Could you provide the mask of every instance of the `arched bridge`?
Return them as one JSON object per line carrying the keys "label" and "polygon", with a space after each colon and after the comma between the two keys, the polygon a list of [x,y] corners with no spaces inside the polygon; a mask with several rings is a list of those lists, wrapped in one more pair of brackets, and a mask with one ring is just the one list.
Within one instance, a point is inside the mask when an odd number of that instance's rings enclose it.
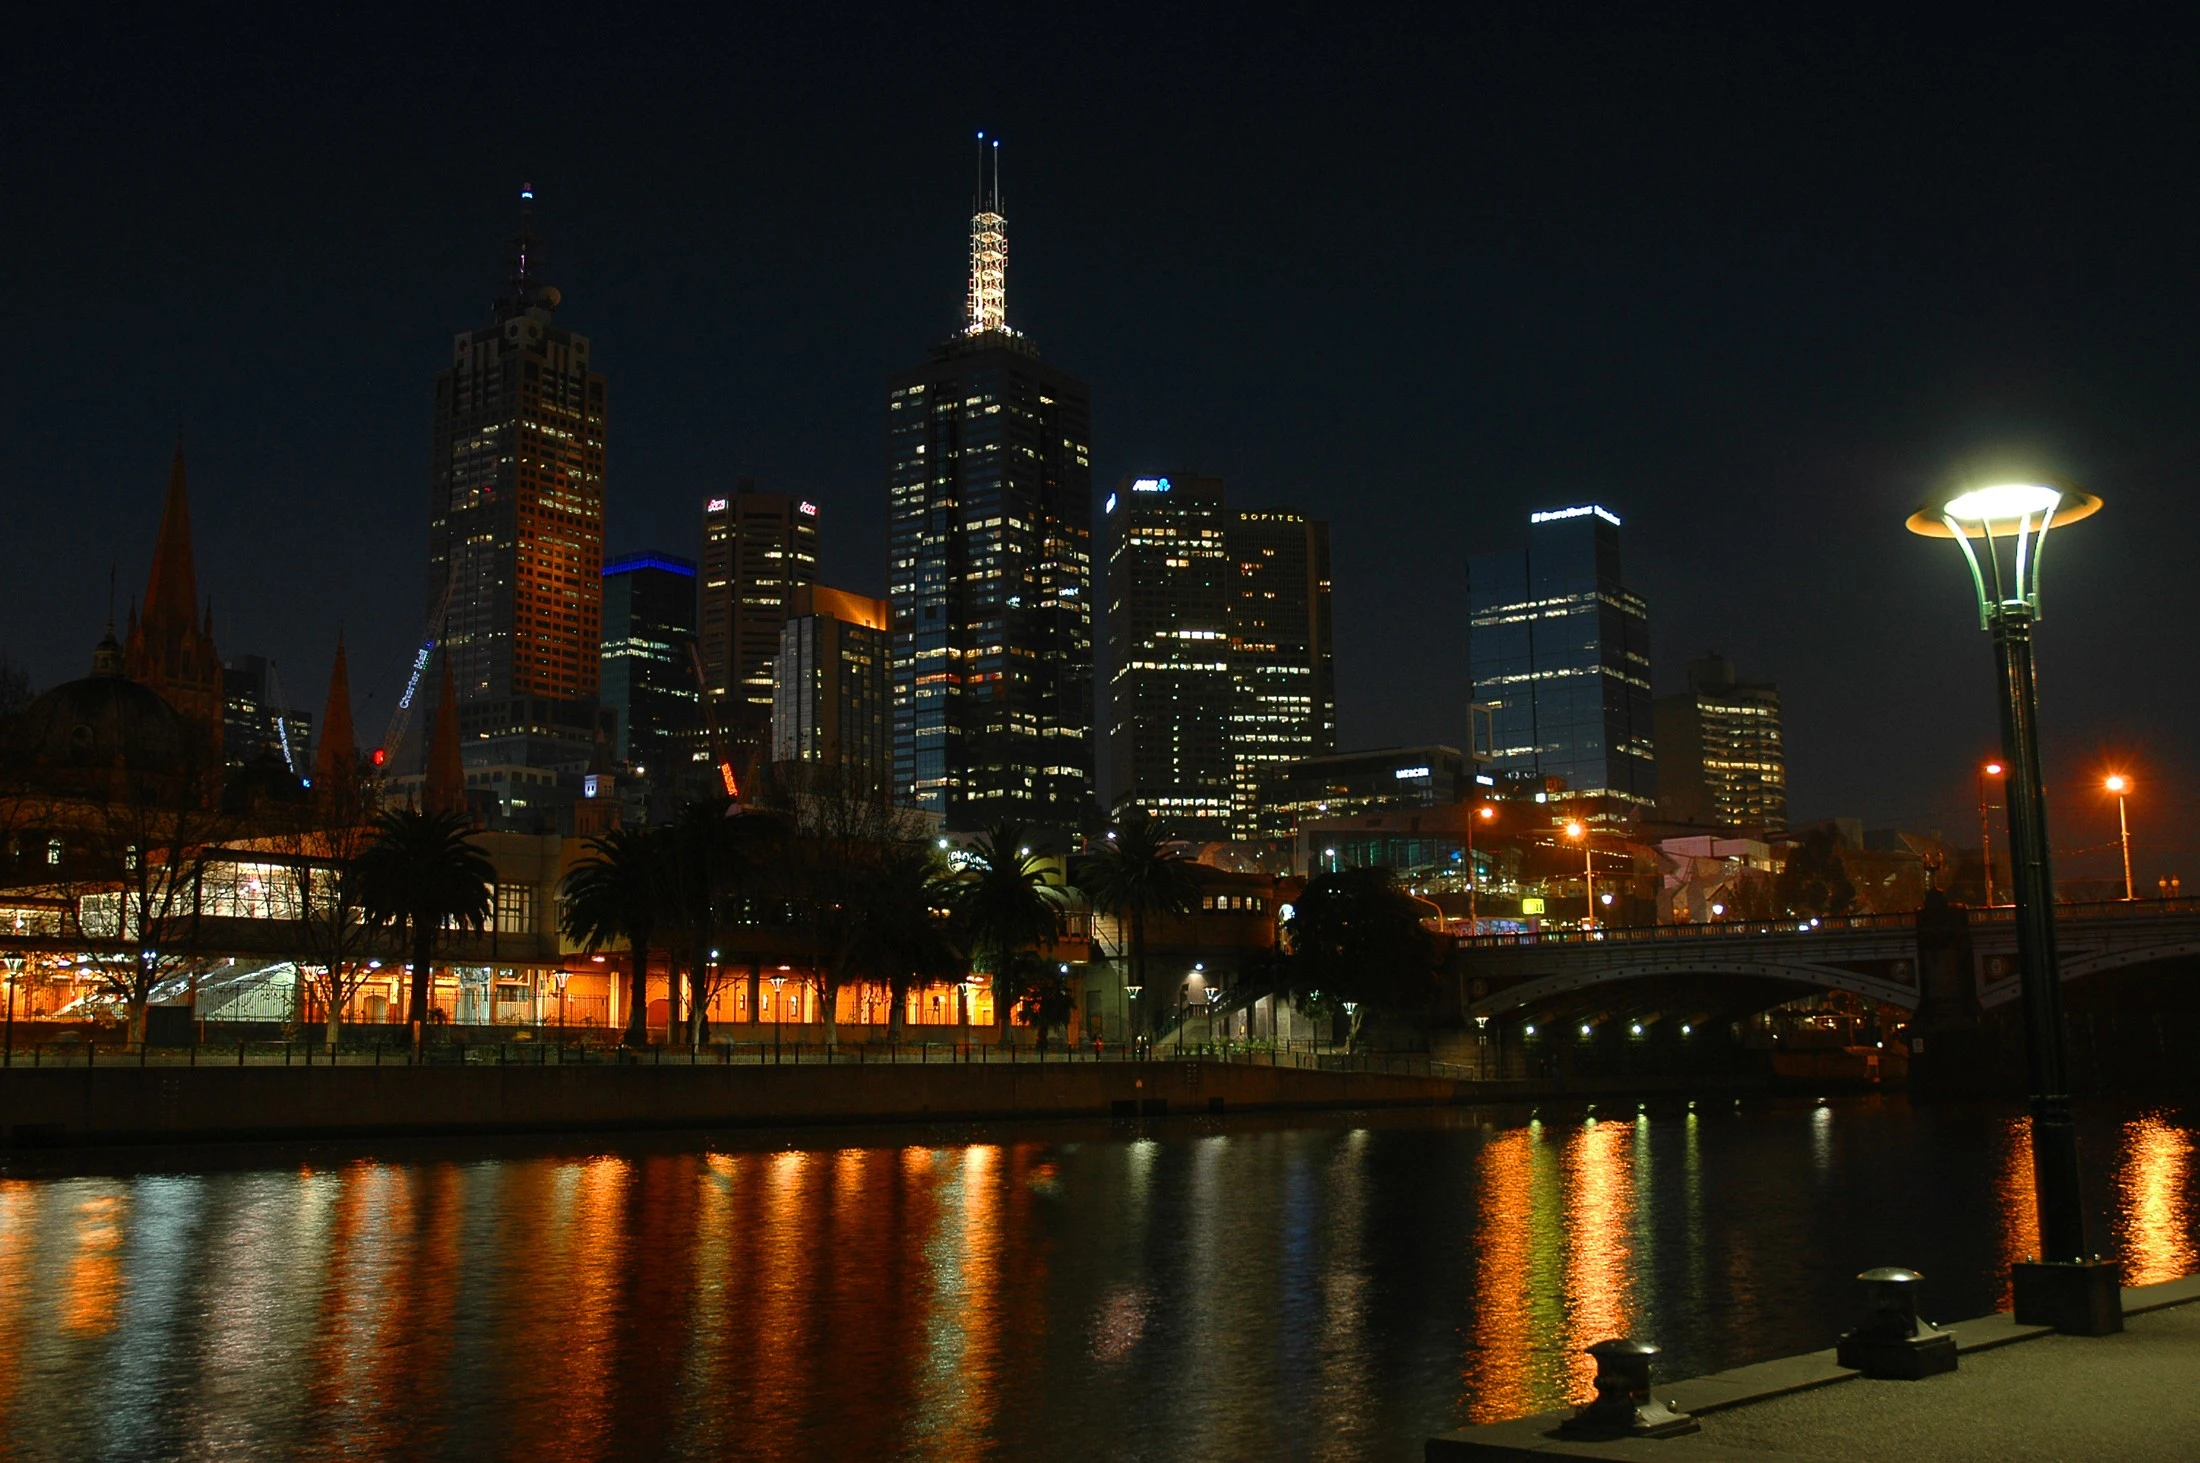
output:
{"label": "arched bridge", "polygon": [[[1806,921],[1726,921],[1710,924],[1473,937],[1459,940],[1455,964],[1462,1015],[1486,1018],[1583,1003],[1628,1004],[1622,990],[1637,984],[1666,991],[1683,984],[1707,1005],[1769,1007],[1813,989],[1844,991],[1915,1011],[1923,1000],[1976,1000],[1979,1010],[1999,1006],[2018,997],[2014,910],[2001,907],[1971,910],[1936,923],[1926,914],[1839,917]],[[2142,900],[2056,906],[2061,976],[2067,982],[2123,967],[2200,954],[2200,901]]]}

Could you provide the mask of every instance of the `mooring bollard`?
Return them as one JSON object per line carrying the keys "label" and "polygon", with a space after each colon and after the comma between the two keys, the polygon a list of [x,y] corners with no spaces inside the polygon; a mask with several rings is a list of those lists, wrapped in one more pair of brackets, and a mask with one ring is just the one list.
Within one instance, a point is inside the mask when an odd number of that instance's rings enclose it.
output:
{"label": "mooring bollard", "polygon": [[1701,1425],[1690,1415],[1675,1412],[1651,1395],[1651,1363],[1661,1353],[1657,1345],[1625,1338],[1602,1341],[1585,1349],[1596,1362],[1595,1399],[1582,1407],[1557,1430],[1565,1438],[1609,1440],[1623,1437],[1662,1438],[1698,1432]]}
{"label": "mooring bollard", "polygon": [[1922,1274],[1898,1266],[1869,1269],[1856,1277],[1867,1286],[1867,1313],[1861,1325],[1839,1337],[1837,1363],[1876,1379],[1916,1380],[1958,1368],[1956,1338],[1919,1319],[1917,1296]]}

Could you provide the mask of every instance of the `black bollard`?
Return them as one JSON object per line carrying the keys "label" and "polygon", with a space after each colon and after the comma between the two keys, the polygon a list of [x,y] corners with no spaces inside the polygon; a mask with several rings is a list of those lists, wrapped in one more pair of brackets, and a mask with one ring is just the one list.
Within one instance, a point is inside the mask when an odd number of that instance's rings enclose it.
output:
{"label": "black bollard", "polygon": [[1602,1341],[1585,1349],[1596,1362],[1595,1399],[1580,1409],[1557,1430],[1560,1436],[1571,1439],[1664,1438],[1699,1432],[1700,1424],[1690,1415],[1675,1412],[1651,1396],[1651,1364],[1661,1350],[1650,1343],[1621,1338]]}
{"label": "black bollard", "polygon": [[1842,1335],[1837,1346],[1837,1363],[1876,1379],[1914,1380],[1958,1369],[1956,1338],[1919,1319],[1917,1298],[1921,1274],[1898,1266],[1869,1269],[1857,1277],[1867,1288],[1867,1313],[1860,1326]]}

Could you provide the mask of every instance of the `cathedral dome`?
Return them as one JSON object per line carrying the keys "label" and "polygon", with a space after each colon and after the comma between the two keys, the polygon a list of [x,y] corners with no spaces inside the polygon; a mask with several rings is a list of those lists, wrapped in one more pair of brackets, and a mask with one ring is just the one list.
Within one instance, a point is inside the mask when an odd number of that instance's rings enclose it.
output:
{"label": "cathedral dome", "polygon": [[121,653],[110,633],[95,653],[92,676],[58,685],[35,698],[15,720],[5,739],[10,762],[33,777],[126,772],[181,775],[191,763],[192,732],[182,716],[156,692],[121,675]]}

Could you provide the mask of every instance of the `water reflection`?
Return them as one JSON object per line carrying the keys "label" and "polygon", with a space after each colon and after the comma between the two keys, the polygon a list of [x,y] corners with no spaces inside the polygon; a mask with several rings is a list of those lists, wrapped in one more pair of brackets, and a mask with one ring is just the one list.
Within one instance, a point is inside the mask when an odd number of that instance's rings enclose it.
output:
{"label": "water reflection", "polygon": [[2150,1284],[2176,1279],[2194,1270],[2196,1264],[2195,1227],[2190,1191],[2189,1158],[2193,1145],[2191,1135],[2153,1113],[2125,1124],[2126,1148],[2120,1177],[2119,1240],[2128,1284]]}
{"label": "water reflection", "polygon": [[[1009,1129],[977,1141],[692,1146],[638,1141],[595,1153],[498,1152],[186,1174],[0,1179],[0,1457],[202,1456],[906,1458],[1243,1456],[1412,1458],[1429,1430],[1550,1408],[1587,1396],[1589,1342],[1641,1334],[1666,1347],[1674,1375],[1815,1348],[1848,1313],[1855,1270],[1892,1259],[1927,1271],[1940,1314],[1974,1314],[1996,1304],[2008,1262],[2036,1249],[2028,1126],[2022,1118],[1920,1118],[1898,1103],[1602,1118],[1447,1112],[1332,1123]],[[2200,1265],[2194,1125],[2173,1113],[2112,1113],[2087,1128],[2084,1148],[2113,1205],[2095,1217],[2141,1284]]]}
{"label": "water reflection", "polygon": [[2008,1120],[1999,1133],[2000,1152],[1996,1184],[1997,1210],[2002,1224],[1999,1272],[2003,1278],[1996,1302],[2002,1309],[2014,1304],[2008,1274],[2012,1264],[2037,1258],[2039,1250],[2037,1196],[2029,1115]]}

